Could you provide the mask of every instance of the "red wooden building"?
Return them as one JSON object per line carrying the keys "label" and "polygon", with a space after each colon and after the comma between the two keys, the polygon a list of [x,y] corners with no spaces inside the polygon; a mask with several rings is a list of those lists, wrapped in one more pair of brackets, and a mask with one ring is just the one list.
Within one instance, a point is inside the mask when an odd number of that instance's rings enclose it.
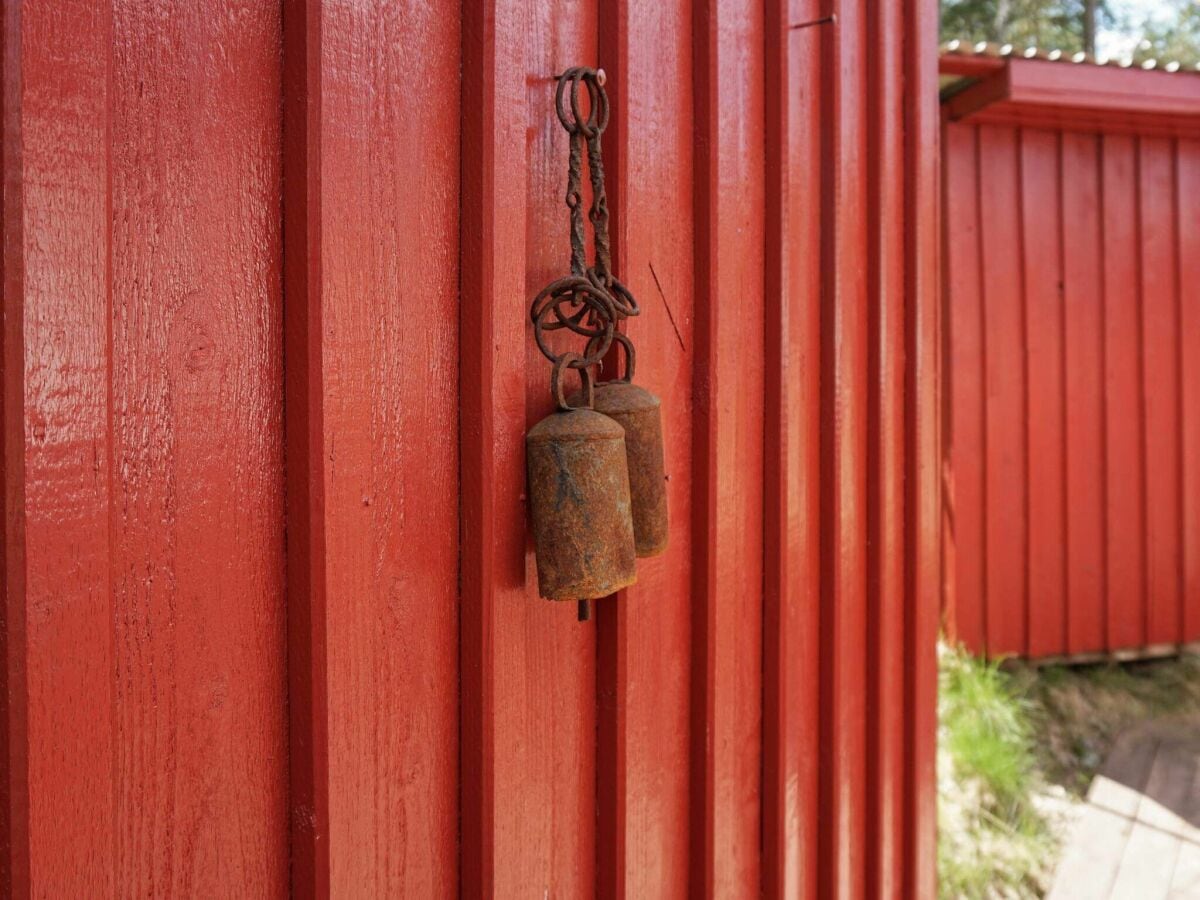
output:
{"label": "red wooden building", "polygon": [[[0,872],[6,894],[70,897],[141,896],[933,896],[935,657],[939,567],[936,2],[701,0],[619,1],[3,0],[3,628],[0,632]],[[553,74],[578,63],[606,67],[614,117],[605,135],[617,270],[641,300],[638,379],[663,398],[672,529],[668,553],[640,563],[640,582],[577,623],[574,606],[537,598],[526,520],[522,434],[549,409],[548,368],[534,347],[527,310],[532,293],[565,269],[564,134],[553,113]]]}
{"label": "red wooden building", "polygon": [[1200,72],[1152,70],[954,44],[941,58],[943,76],[947,371],[946,609],[950,634],[977,651],[1038,657],[1167,652],[1200,638]]}

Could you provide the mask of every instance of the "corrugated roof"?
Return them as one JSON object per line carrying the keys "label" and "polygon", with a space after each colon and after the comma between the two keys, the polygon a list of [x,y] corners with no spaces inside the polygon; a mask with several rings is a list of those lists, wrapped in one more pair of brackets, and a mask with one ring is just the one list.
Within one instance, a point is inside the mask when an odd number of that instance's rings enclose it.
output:
{"label": "corrugated roof", "polygon": [[1121,68],[1195,73],[1200,71],[1200,64],[1186,66],[1177,61],[1163,61],[1152,59],[1139,64],[1131,61],[1105,57],[1096,57],[1081,52],[1068,53],[1058,49],[1048,50],[1036,47],[1018,48],[1011,44],[1002,44],[994,42],[971,42],[963,40],[952,40],[941,45],[942,56],[952,56],[1001,59],[1010,58],[1038,59],[1047,61],[1117,67]]}

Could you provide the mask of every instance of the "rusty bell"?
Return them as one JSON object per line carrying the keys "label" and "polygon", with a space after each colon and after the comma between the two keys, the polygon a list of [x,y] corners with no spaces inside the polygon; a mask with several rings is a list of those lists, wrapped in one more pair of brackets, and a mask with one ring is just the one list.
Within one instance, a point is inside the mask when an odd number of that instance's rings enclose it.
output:
{"label": "rusty bell", "polygon": [[525,436],[530,500],[540,595],[551,600],[588,600],[606,596],[636,582],[634,535],[624,429],[615,420],[592,409],[596,394],[590,371],[579,369],[584,388],[579,401],[571,406],[563,397],[561,378],[564,368],[580,357],[567,353],[555,364],[551,385],[559,409],[536,424]]}
{"label": "rusty bell", "polygon": [[[668,521],[660,399],[650,392],[632,383],[636,355],[632,343],[626,335],[616,332],[612,338],[626,350],[626,371],[623,378],[600,383],[595,386],[594,410],[615,420],[624,430],[636,553],[638,557],[653,557],[665,551],[668,541]],[[582,395],[576,394],[570,400],[578,404]]]}

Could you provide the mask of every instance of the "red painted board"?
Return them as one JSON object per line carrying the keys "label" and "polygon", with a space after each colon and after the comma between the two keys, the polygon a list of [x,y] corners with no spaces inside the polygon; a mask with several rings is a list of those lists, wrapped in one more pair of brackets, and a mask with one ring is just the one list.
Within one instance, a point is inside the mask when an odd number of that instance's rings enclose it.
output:
{"label": "red painted board", "polygon": [[906,764],[907,778],[903,896],[932,897],[936,892],[937,791],[936,779],[939,594],[942,581],[942,416],[944,383],[942,317],[941,218],[939,214],[940,116],[933,99],[937,92],[938,5],[928,0],[911,0],[905,6],[905,220],[907,328],[906,376],[906,510],[908,526],[905,555],[909,607],[906,613]]}
{"label": "red painted board", "polygon": [[982,298],[982,233],[979,216],[978,127],[953,123],[945,128],[946,278],[946,319],[948,324],[950,352],[947,375],[951,493],[949,504],[955,558],[952,637],[976,653],[984,651],[986,635],[986,563],[984,517],[985,442],[984,345]]}
{"label": "red painted board", "polygon": [[310,709],[294,711],[293,746],[304,746],[308,770],[293,776],[312,781],[295,791],[294,809],[302,879],[292,887],[303,896],[361,890],[382,894],[447,895],[456,893],[458,738],[458,532],[458,333],[443,324],[457,317],[460,116],[454,90],[416,93],[413,84],[453,85],[458,78],[461,40],[456,5],[362,11],[348,2],[289,8],[289,52],[303,53],[303,134],[289,134],[289,168],[306,191],[299,228],[306,230],[305,262],[289,308],[290,349],[305,361],[289,387],[300,402],[291,446],[307,454],[296,462],[307,535],[297,552],[314,564],[299,588],[309,634],[292,634],[292,643],[306,646],[292,675]]}
{"label": "red painted board", "polygon": [[907,0],[904,5],[905,39],[905,287],[907,314],[905,367],[906,409],[905,440],[907,538],[905,544],[906,579],[908,596],[905,627],[906,740],[905,873],[901,896],[934,896],[937,891],[937,677],[938,603],[943,574],[941,529],[943,520],[942,418],[944,382],[942,288],[940,177],[942,151],[940,119],[936,105],[938,6],[930,0]]}
{"label": "red painted board", "polygon": [[1168,139],[1150,138],[1138,140],[1138,218],[1140,234],[1140,274],[1145,443],[1147,599],[1146,640],[1150,645],[1177,642],[1182,621],[1180,583],[1181,533],[1179,398],[1180,394],[1179,315],[1177,283],[1178,269],[1174,206],[1175,202],[1174,144]]}
{"label": "red painted board", "polygon": [[182,8],[170,19],[121,3],[110,9],[29,2],[5,5],[5,341],[7,675],[23,685],[9,704],[8,885],[16,894],[216,893],[232,882],[266,896],[287,890],[284,652],[281,312],[279,238],[278,9],[258,2]]}
{"label": "red painted board", "polygon": [[1200,220],[1200,141],[1178,141],[1177,148],[1177,196],[1176,223],[1178,239],[1181,378],[1182,448],[1183,568],[1184,624],[1181,639],[1184,643],[1200,640],[1200,228],[1196,227]]}
{"label": "red painted board", "polygon": [[84,2],[67,12],[47,2],[4,3],[3,57],[4,299],[4,728],[3,891],[6,896],[113,894],[117,889],[113,857],[117,842],[113,771],[120,749],[112,725],[114,694],[114,609],[109,474],[112,464],[108,400],[111,355],[108,264],[111,245],[108,175],[106,58],[112,43],[112,10]]}
{"label": "red painted board", "polygon": [[[1064,649],[1069,654],[1101,651],[1105,646],[1105,515],[1104,319],[1102,302],[1103,250],[1099,210],[1101,185],[1100,137],[1068,132],[1061,135],[1061,172],[1070,174],[1062,180],[1064,351],[1066,452],[1063,471],[1066,493],[1067,634]],[[1041,388],[1031,377],[1031,395]]]}
{"label": "red painted board", "polygon": [[648,5],[628,2],[600,6],[600,60],[606,70],[613,117],[605,136],[605,157],[616,272],[639,300],[642,313],[625,324],[638,349],[636,382],[661,398],[670,526],[669,545],[663,556],[638,561],[638,583],[612,602],[597,602],[598,675],[597,790],[597,892],[602,896],[684,896],[688,888],[689,748],[688,711],[692,657],[691,524],[688,512],[691,491],[693,304],[691,6],[686,1]]}
{"label": "red painted board", "polygon": [[[525,602],[505,615],[497,649],[497,715],[504,717],[525,758],[518,768],[517,744],[507,753],[497,747],[496,760],[514,787],[513,802],[496,810],[507,819],[497,830],[504,843],[496,845],[497,894],[508,897],[531,890],[580,896],[595,884],[596,824],[596,622],[577,623],[575,604],[544,601],[537,596],[534,555],[530,544],[525,557]],[[554,112],[554,75],[573,65],[597,65],[597,3],[557,0],[527,7],[522,22],[523,57],[510,63],[525,72],[525,156],[527,168],[524,228],[525,375],[526,429],[553,410],[549,384],[550,365],[535,346],[527,310],[529,301],[545,285],[567,273],[569,266],[567,209],[564,203],[568,138]],[[500,219],[496,227],[514,227]]]}
{"label": "red painted board", "polygon": [[896,175],[905,171],[903,107],[904,63],[904,10],[898,3],[867,6],[868,56],[865,90],[868,139],[867,231],[870,266],[868,274],[869,320],[867,450],[867,652],[868,704],[867,755],[870,760],[866,819],[868,850],[866,888],[867,896],[898,896],[903,892],[905,756],[905,719],[914,709],[905,697],[904,645],[895,638],[904,633],[907,593],[905,579],[906,528],[905,511],[905,428],[906,304],[905,182]]}
{"label": "red painted board", "polygon": [[115,676],[114,728],[119,736],[115,773],[117,890],[122,893],[219,894],[235,883],[261,896],[283,893],[287,879],[283,484],[282,333],[280,262],[279,8],[272,3],[232,1],[181,5],[169,16],[131,1],[114,4],[110,78],[111,306],[111,514]]}
{"label": "red painted board", "polygon": [[526,516],[524,504],[525,354],[518,350],[526,339],[525,229],[502,227],[507,210],[524,208],[526,194],[526,75],[514,62],[523,54],[522,14],[516,3],[500,1],[464,6],[462,95],[471,100],[462,104],[462,192],[478,202],[461,206],[460,413],[461,453],[461,629],[460,668],[462,759],[460,770],[460,848],[461,892],[467,896],[492,896],[523,887],[513,867],[525,861],[519,835],[513,829],[523,776],[532,765],[523,736],[523,721],[512,713],[512,688],[520,659],[513,653],[511,616],[523,615],[526,605]]}
{"label": "red painted board", "polygon": [[826,809],[820,848],[822,894],[840,897],[859,897],[865,889],[868,849],[866,845],[866,779],[867,657],[866,498],[868,390],[868,279],[862,261],[868,254],[867,216],[866,73],[866,18],[857,0],[836,3],[837,28],[824,30],[822,51],[827,73],[821,84],[824,133],[821,198],[823,222],[828,234],[823,250],[821,415],[822,647],[824,653],[822,687],[822,802]]}
{"label": "red painted board", "polygon": [[763,190],[763,17],[752,3],[698,0],[694,17],[695,313],[693,472],[693,583],[694,587],[691,823],[691,891],[727,896],[758,894],[760,879],[760,839],[763,511]]}
{"label": "red painted board", "polygon": [[[3,251],[0,255],[0,282],[3,292],[3,317],[0,346],[0,409],[4,424],[0,460],[4,498],[2,573],[4,581],[3,627],[0,631],[0,714],[4,715],[0,735],[3,771],[0,786],[0,888],[7,896],[16,891],[29,892],[28,791],[26,737],[28,730],[28,693],[25,685],[25,545],[24,370],[12,361],[24,358],[24,200],[20,182],[23,103],[21,89],[24,61],[21,51],[21,6],[7,2],[0,10],[3,16],[0,38],[0,114],[4,139],[0,143],[0,169],[3,179],[0,206],[3,224]],[[111,760],[111,747],[97,746],[92,758]],[[98,818],[102,846],[112,825],[108,819]]]}
{"label": "red painted board", "polygon": [[1200,97],[1200,85],[1190,78],[1175,78],[1173,73],[1162,71],[1145,71],[1113,66],[1108,67],[1069,65],[1047,60],[1011,60],[1008,65],[1011,100],[1023,104],[1085,108],[1101,112],[1120,111],[1167,117],[1195,117]]}
{"label": "red painted board", "polygon": [[981,228],[983,300],[983,328],[988,340],[985,358],[986,538],[987,652],[992,656],[1026,652],[1027,641],[1026,395],[1022,348],[1025,333],[1018,214],[1011,198],[1018,195],[1018,141],[1014,131],[981,125],[979,132],[980,208],[984,214]]}
{"label": "red painted board", "polygon": [[815,29],[789,30],[793,23],[821,17],[817,2],[768,4],[766,22],[767,131],[766,238],[765,446],[763,888],[768,896],[814,897],[817,889],[819,821],[819,755],[820,469],[820,375],[821,208],[809,200],[820,195],[821,122],[820,118],[821,36]]}
{"label": "red painted board", "polygon": [[1107,639],[1109,649],[1141,646],[1145,640],[1146,559],[1144,542],[1145,498],[1141,333],[1139,275],[1137,162],[1135,140],[1129,137],[1105,135],[1102,139],[1103,194],[1102,198],[1105,396],[1107,579]]}
{"label": "red painted board", "polygon": [[1063,359],[1064,319],[1063,255],[1065,246],[1061,200],[1066,181],[1060,162],[1060,136],[1052,132],[1029,130],[1021,132],[1021,192],[1019,197],[1026,310],[1025,337],[1028,370],[1029,652],[1034,655],[1060,653],[1067,643],[1066,567],[1062,536],[1066,533],[1067,485],[1063,478],[1066,446],[1064,398],[1066,376]]}

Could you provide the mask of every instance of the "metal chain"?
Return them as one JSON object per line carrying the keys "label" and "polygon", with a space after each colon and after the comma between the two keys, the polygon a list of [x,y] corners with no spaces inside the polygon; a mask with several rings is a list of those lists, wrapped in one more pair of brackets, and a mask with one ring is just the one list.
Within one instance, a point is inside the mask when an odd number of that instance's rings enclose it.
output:
{"label": "metal chain", "polygon": [[[571,256],[570,274],[547,285],[534,299],[531,309],[536,341],[542,353],[556,365],[582,369],[600,364],[614,340],[616,322],[640,311],[632,293],[613,276],[601,136],[609,121],[609,103],[602,73],[587,67],[572,67],[559,76],[555,99],[556,114],[569,136],[567,191],[565,201],[569,211]],[[595,265],[587,268],[582,193],[582,156],[586,144],[593,203],[587,215],[593,227]],[[545,333],[564,328],[587,339],[584,354],[557,353],[550,347]],[[632,375],[633,347],[627,336],[619,336],[628,356],[628,373]],[[581,114],[580,85],[586,89],[590,106],[586,118]]]}

